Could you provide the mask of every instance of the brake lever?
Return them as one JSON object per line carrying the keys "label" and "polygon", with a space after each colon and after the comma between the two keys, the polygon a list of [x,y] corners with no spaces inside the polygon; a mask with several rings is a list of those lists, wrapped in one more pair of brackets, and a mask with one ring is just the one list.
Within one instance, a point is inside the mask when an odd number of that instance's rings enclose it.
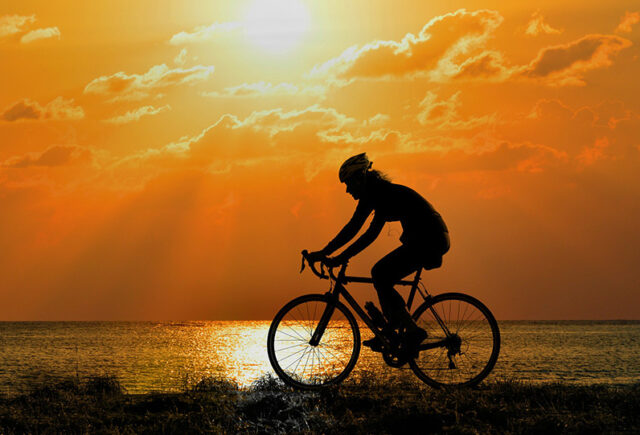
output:
{"label": "brake lever", "polygon": [[[316,275],[323,279],[327,279],[329,278],[325,271],[324,267],[325,267],[324,263],[321,261],[319,261],[321,265],[321,272],[323,273],[319,273],[314,266],[316,262],[313,262],[307,258],[309,254],[307,250],[303,250],[302,253],[302,262],[301,266],[300,273],[305,269],[306,265],[307,262],[309,264],[308,265]],[[306,259],[306,264],[305,262]]]}

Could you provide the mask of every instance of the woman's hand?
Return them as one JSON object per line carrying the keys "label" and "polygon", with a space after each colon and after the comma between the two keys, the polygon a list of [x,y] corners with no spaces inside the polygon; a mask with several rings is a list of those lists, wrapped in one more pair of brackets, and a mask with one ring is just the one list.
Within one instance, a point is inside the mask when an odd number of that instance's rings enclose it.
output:
{"label": "woman's hand", "polygon": [[306,257],[309,262],[312,263],[325,260],[327,258],[325,254],[322,253],[322,251],[315,251],[313,252],[309,252]]}

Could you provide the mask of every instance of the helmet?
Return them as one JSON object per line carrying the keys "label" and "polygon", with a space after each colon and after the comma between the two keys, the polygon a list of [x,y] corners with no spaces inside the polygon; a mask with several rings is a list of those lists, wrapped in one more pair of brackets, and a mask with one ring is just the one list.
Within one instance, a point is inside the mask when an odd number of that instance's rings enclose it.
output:
{"label": "helmet", "polygon": [[362,153],[351,157],[344,162],[341,166],[339,172],[339,178],[341,182],[344,182],[350,178],[355,174],[363,172],[369,169],[372,164],[367,157],[366,153]]}

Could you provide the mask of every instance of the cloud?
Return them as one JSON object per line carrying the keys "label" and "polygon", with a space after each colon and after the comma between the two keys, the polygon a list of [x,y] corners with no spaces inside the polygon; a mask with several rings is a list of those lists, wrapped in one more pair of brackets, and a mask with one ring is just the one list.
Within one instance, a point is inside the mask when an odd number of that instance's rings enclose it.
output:
{"label": "cloud", "polygon": [[[502,112],[496,120],[486,117],[477,123],[480,128],[463,129],[475,124],[476,119],[459,116],[460,102],[464,94],[456,93],[450,96],[440,96],[428,91],[421,104],[420,121],[427,129],[405,135],[393,152],[414,154],[420,162],[433,161],[434,167],[425,167],[424,171],[441,173],[504,170],[531,173],[560,171],[570,174],[580,173],[585,167],[595,166],[611,169],[615,165],[637,161],[637,133],[640,126],[640,116],[620,101],[608,101],[594,105],[572,108],[559,100],[541,99],[528,111]],[[455,129],[458,123],[462,128]]]}
{"label": "cloud", "polygon": [[151,91],[178,85],[191,84],[206,80],[211,77],[214,71],[214,66],[195,66],[187,69],[181,68],[170,69],[166,64],[152,66],[145,74],[127,74],[123,72],[118,72],[109,76],[102,76],[90,82],[84,89],[84,94],[92,94],[114,96],[135,96],[141,98],[148,96]]}
{"label": "cloud", "polygon": [[610,147],[610,143],[608,137],[597,138],[593,146],[589,147],[585,147],[583,150],[576,158],[582,167],[590,166],[596,163],[597,161],[609,158],[611,158],[606,152]]}
{"label": "cloud", "polygon": [[379,113],[364,121],[364,125],[370,126],[374,126],[378,127],[382,126],[386,124],[390,121],[391,117],[388,115]]}
{"label": "cloud", "polygon": [[453,94],[449,99],[439,100],[434,92],[428,91],[424,99],[420,102],[419,106],[421,110],[417,116],[419,123],[436,129],[445,130],[469,130],[495,122],[494,116],[471,117],[463,120],[457,112],[462,103],[459,101],[460,91]]}
{"label": "cloud", "polygon": [[[640,116],[620,101],[606,101],[598,104],[573,108],[556,99],[541,99],[533,107],[529,114],[515,113],[511,115],[504,114],[505,121],[499,125],[496,132],[500,138],[510,142],[520,142],[525,141],[544,145],[564,153],[568,156],[567,162],[572,164],[572,169],[578,169],[595,164],[605,164],[610,161],[618,165],[622,162],[631,162],[636,158],[634,146],[637,142],[637,133],[640,128]],[[605,138],[608,145],[603,146]]]}
{"label": "cloud", "polygon": [[214,173],[224,173],[236,168],[266,163],[275,164],[286,162],[294,165],[309,178],[352,149],[366,146],[370,149],[381,149],[392,146],[397,136],[381,127],[386,119],[384,115],[379,114],[365,121],[358,121],[330,108],[313,105],[304,109],[287,111],[280,109],[257,111],[242,119],[230,114],[223,115],[215,123],[204,129],[198,135],[184,137],[163,147],[146,150],[120,160],[116,165],[119,169],[146,167],[149,174],[152,168],[165,169],[181,167],[202,169]]}
{"label": "cloud", "polygon": [[282,109],[276,109],[254,112],[246,118],[241,124],[244,127],[250,127],[253,129],[268,131],[272,136],[284,131],[292,131],[303,125],[312,125],[319,134],[326,130],[338,129],[350,124],[355,123],[355,120],[343,114],[332,108],[325,108],[318,105],[314,105],[300,110],[294,110],[287,112]]}
{"label": "cloud", "polygon": [[586,84],[583,77],[584,73],[590,70],[609,66],[612,62],[611,58],[616,55],[619,51],[632,45],[631,41],[614,35],[607,35],[591,34],[564,45],[559,45],[543,49],[533,61],[520,72],[521,76],[540,81],[546,84],[554,86],[582,86]]}
{"label": "cloud", "polygon": [[42,108],[38,103],[30,101],[26,99],[16,103],[7,109],[5,111],[2,115],[2,119],[9,122],[16,121],[22,119],[39,119],[42,114]]}
{"label": "cloud", "polygon": [[407,138],[392,152],[384,153],[384,160],[405,173],[439,175],[449,174],[502,172],[506,171],[513,172],[539,173],[553,167],[564,165],[568,160],[567,154],[545,145],[524,140],[520,141],[514,141],[504,140],[495,136],[490,136],[485,133],[478,133],[468,137],[435,136],[430,138],[416,136]]}
{"label": "cloud", "polygon": [[242,27],[241,23],[231,22],[227,22],[225,23],[214,23],[208,26],[200,26],[195,28],[191,33],[182,31],[172,36],[169,42],[172,45],[180,45],[198,43],[208,41],[213,39],[220,35],[228,34]]}
{"label": "cloud", "polygon": [[[308,73],[308,77],[325,79],[334,84],[345,85],[356,79],[386,79],[422,75],[434,82],[448,82],[452,79],[472,81],[477,80],[499,82],[526,78],[550,86],[585,86],[584,74],[588,71],[609,66],[618,52],[632,45],[631,41],[614,35],[590,34],[569,43],[543,48],[528,65],[514,66],[509,65],[501,52],[485,48],[485,43],[504,19],[497,11],[483,10],[471,12],[462,9],[452,13],[438,16],[425,25],[418,35],[408,33],[399,41],[375,41],[361,46],[352,46],[337,57],[316,66]],[[561,29],[554,28],[545,22],[540,12],[534,12],[525,30],[526,34],[533,35],[562,33]],[[635,21],[635,14],[627,14],[630,18],[622,22]]]}
{"label": "cloud", "polygon": [[[106,101],[107,103],[130,102],[135,102],[149,98],[150,98],[149,92],[143,91],[138,90],[116,95]],[[166,95],[162,93],[154,93],[153,98],[160,99]]]}
{"label": "cloud", "polygon": [[539,11],[535,11],[532,16],[526,27],[524,34],[531,36],[537,36],[541,34],[558,34],[562,33],[562,30],[554,28],[545,22],[544,17]]}
{"label": "cloud", "polygon": [[507,66],[502,53],[495,51],[485,51],[475,57],[470,57],[457,66],[457,72],[452,76],[457,79],[470,80],[504,81],[510,77],[517,68]]}
{"label": "cloud", "polygon": [[35,15],[28,16],[12,15],[7,15],[0,17],[0,38],[18,33],[23,32],[23,27],[36,21]]}
{"label": "cloud", "polygon": [[76,106],[73,99],[66,100],[62,97],[58,97],[42,107],[38,102],[27,99],[24,99],[15,103],[5,110],[0,117],[0,119],[10,122],[21,120],[75,120],[84,118],[84,111],[81,106]]}
{"label": "cloud", "polygon": [[58,27],[51,27],[47,28],[43,28],[34,30],[27,33],[21,38],[21,42],[25,44],[38,40],[42,39],[46,39],[56,37],[59,39],[61,34]]}
{"label": "cloud", "polygon": [[497,11],[481,10],[470,12],[462,9],[455,12],[436,17],[427,23],[417,36],[409,33],[400,41],[375,41],[360,47],[355,46],[346,50],[339,56],[313,68],[310,77],[331,77],[344,80],[350,80],[358,78],[376,78],[399,77],[429,72],[432,79],[440,80],[458,72],[454,64],[456,60],[482,46],[489,36],[504,20]]}
{"label": "cloud", "polygon": [[81,119],[85,116],[83,109],[79,106],[75,106],[73,99],[66,100],[61,97],[56,98],[44,107],[44,115],[45,119],[54,119],[58,120],[67,119]]}
{"label": "cloud", "polygon": [[620,33],[630,33],[634,25],[640,22],[640,12],[632,12],[626,11],[624,16],[622,17],[621,21],[615,30],[615,32]]}
{"label": "cloud", "polygon": [[59,39],[61,34],[58,27],[41,28],[29,31],[27,31],[27,28],[36,21],[35,15],[28,16],[14,15],[6,15],[1,17],[0,18],[0,38],[9,36],[13,36],[14,41],[19,41],[24,44],[30,43],[41,39],[45,39],[57,37]]}
{"label": "cloud", "polygon": [[[379,158],[392,159],[398,154],[421,163],[414,169],[442,174],[481,171],[508,171],[536,173],[567,166],[587,143],[576,137],[573,130],[581,128],[582,124],[573,125],[564,136],[577,140],[572,151],[553,141],[554,135],[536,136],[556,110],[559,125],[575,118],[580,123],[584,120],[593,123],[594,119],[552,101],[547,104],[541,103],[527,122],[511,126],[497,121],[496,115],[472,116],[461,116],[461,92],[443,98],[430,91],[420,104],[420,123],[428,128],[422,132],[397,131],[386,127],[389,117],[380,113],[366,120],[357,120],[333,109],[315,105],[299,110],[274,109],[255,112],[243,119],[228,113],[196,135],[184,137],[163,147],[146,150],[119,160],[113,171],[139,171],[143,167],[145,174],[181,169],[195,169],[218,174],[243,172],[252,167],[271,166],[296,167],[308,181],[322,171],[332,167],[345,156],[364,150]],[[520,113],[513,115],[516,120],[525,117]]]}
{"label": "cloud", "polygon": [[[538,120],[544,122],[552,120],[557,120],[561,122],[566,122],[572,119],[576,116],[576,112],[575,112],[561,101],[557,99],[540,99],[535,104],[529,113],[525,118],[532,120]],[[593,115],[590,120],[592,123],[595,118],[595,114],[591,114]]]}
{"label": "cloud", "polygon": [[296,85],[288,83],[271,84],[263,81],[255,83],[245,83],[237,86],[225,88],[223,91],[205,92],[201,95],[208,97],[223,98],[252,98],[270,96],[306,96],[319,97],[324,96],[327,87],[320,85]]}
{"label": "cloud", "polygon": [[155,107],[150,105],[148,106],[144,106],[131,111],[126,112],[124,115],[117,116],[106,120],[104,122],[115,124],[123,124],[138,121],[141,117],[146,116],[150,116],[158,114],[171,109],[170,105],[160,106],[162,107]]}
{"label": "cloud", "polygon": [[467,95],[468,90],[461,93],[427,92],[414,115],[425,129],[394,130],[387,115],[378,114],[368,119],[355,119],[332,108],[316,105],[296,110],[275,109],[256,111],[244,117],[227,114],[197,133],[177,139],[163,146],[139,151],[111,161],[108,166],[109,178],[116,185],[125,184],[124,189],[138,188],[158,174],[185,170],[219,175],[224,178],[242,177],[265,168],[287,168],[308,181],[350,155],[364,149],[381,161],[393,159],[395,155],[404,156],[409,168],[405,174],[465,174],[502,171],[534,174],[581,170],[588,160],[597,165],[606,164],[613,159],[586,159],[599,156],[596,151],[584,151],[592,147],[596,138],[607,137],[612,146],[605,150],[605,155],[621,159],[631,150],[637,154],[637,140],[629,148],[623,138],[636,136],[639,118],[627,108],[617,105],[571,108],[557,100],[539,100],[535,107],[529,106],[520,111],[509,109],[503,113],[488,114],[466,111],[467,103],[473,101],[473,94]]}
{"label": "cloud", "polygon": [[607,101],[598,105],[591,109],[595,114],[595,118],[593,124],[600,127],[605,127],[611,130],[615,130],[620,125],[622,125],[626,122],[640,121],[640,116],[625,106],[624,102],[618,101]]}
{"label": "cloud", "polygon": [[183,143],[188,147],[191,158],[202,163],[217,160],[251,160],[277,156],[281,158],[292,158],[294,154],[307,153],[318,149],[324,141],[323,134],[337,130],[354,121],[333,109],[312,106],[301,110],[286,111],[279,109],[254,112],[242,121],[231,115],[225,115],[214,124]]}
{"label": "cloud", "polygon": [[527,143],[521,146],[530,151],[531,155],[517,162],[516,169],[521,172],[536,173],[540,173],[553,166],[568,162],[568,155],[565,151],[560,151],[552,147],[538,144],[532,144]]}
{"label": "cloud", "polygon": [[44,167],[48,167],[67,166],[73,164],[85,163],[91,161],[92,157],[91,151],[85,148],[74,146],[64,146],[56,145],[48,148],[41,153],[29,153],[25,155],[11,158],[4,162],[2,166],[10,168],[24,168],[37,166]]}
{"label": "cloud", "polygon": [[179,65],[183,66],[186,62],[187,50],[186,48],[183,48],[178,55],[174,58],[174,62],[178,65]]}

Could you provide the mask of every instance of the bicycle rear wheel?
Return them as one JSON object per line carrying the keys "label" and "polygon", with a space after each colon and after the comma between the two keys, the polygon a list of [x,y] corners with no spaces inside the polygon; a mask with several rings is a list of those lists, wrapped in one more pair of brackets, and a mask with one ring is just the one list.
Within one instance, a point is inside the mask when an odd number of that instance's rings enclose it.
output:
{"label": "bicycle rear wheel", "polygon": [[[287,385],[304,389],[318,389],[339,383],[347,377],[356,364],[360,350],[360,332],[354,316],[342,303],[332,301],[325,295],[312,294],[299,297],[286,304],[276,315],[270,327],[267,342],[269,361],[277,374]],[[320,341],[316,346],[311,345],[310,341],[326,308],[333,307],[333,312]]]}
{"label": "bicycle rear wheel", "polygon": [[435,296],[418,307],[413,316],[417,324],[428,332],[428,338],[423,342],[423,346],[440,342],[444,345],[421,351],[418,357],[410,362],[410,367],[421,380],[434,387],[453,386],[457,387],[474,386],[483,380],[495,366],[500,351],[500,334],[496,320],[488,308],[477,299],[461,293],[446,293]]}

